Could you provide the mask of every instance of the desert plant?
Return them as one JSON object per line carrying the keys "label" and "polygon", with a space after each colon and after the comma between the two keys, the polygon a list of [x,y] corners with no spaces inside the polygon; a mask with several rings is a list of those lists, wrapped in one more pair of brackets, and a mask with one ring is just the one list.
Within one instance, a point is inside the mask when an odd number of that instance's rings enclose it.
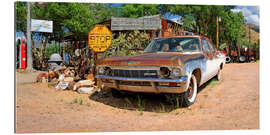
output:
{"label": "desert plant", "polygon": [[132,105],[131,101],[126,97],[124,99],[128,104]]}
{"label": "desert plant", "polygon": [[105,57],[118,56],[134,55],[139,53],[144,49],[145,49],[148,44],[150,43],[150,39],[148,35],[144,32],[141,32],[136,30],[129,33],[120,33],[122,32],[113,35],[113,37],[114,37],[118,36],[112,40],[112,44],[107,50],[105,53]]}
{"label": "desert plant", "polygon": [[83,103],[83,100],[81,98],[80,100],[80,105],[84,104]]}
{"label": "desert plant", "polygon": [[144,108],[140,95],[137,95],[138,100],[137,103],[140,113],[138,114],[143,115]]}
{"label": "desert plant", "polygon": [[161,103],[160,102],[161,108],[160,112],[165,113],[167,112],[165,106]]}
{"label": "desert plant", "polygon": [[179,108],[179,97],[176,97],[176,108]]}
{"label": "desert plant", "polygon": [[212,79],[210,83],[211,86],[214,86],[219,83],[217,82],[219,81]]}
{"label": "desert plant", "polygon": [[73,101],[73,103],[76,103],[74,104],[78,103],[78,100],[76,96]]}

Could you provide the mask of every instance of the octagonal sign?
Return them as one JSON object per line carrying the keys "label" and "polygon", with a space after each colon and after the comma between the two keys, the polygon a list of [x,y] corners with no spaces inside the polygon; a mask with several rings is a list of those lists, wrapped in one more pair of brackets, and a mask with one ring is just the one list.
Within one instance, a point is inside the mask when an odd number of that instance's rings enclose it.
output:
{"label": "octagonal sign", "polygon": [[89,42],[88,43],[90,48],[92,48],[94,52],[102,52],[106,51],[107,48],[111,45],[112,41],[112,32],[105,26],[100,25],[96,25],[89,33],[88,38],[89,38]]}

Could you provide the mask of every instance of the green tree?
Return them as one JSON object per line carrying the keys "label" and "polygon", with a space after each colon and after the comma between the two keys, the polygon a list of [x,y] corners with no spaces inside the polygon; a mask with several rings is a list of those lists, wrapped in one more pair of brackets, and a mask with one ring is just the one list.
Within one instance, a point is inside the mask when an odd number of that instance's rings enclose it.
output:
{"label": "green tree", "polygon": [[72,3],[68,3],[67,8],[67,13],[69,14],[65,19],[64,18],[62,23],[64,27],[65,27],[71,32],[74,34],[75,39],[87,39],[88,32],[90,31],[94,23],[94,17],[91,10],[89,9],[91,8],[86,5],[88,4]]}
{"label": "green tree", "polygon": [[158,4],[123,4],[122,6],[121,4],[120,11],[120,15],[123,17],[128,17],[135,18],[145,16],[155,15],[160,13],[159,6]]}
{"label": "green tree", "polygon": [[236,49],[238,50],[238,55],[240,55],[240,50],[241,46],[239,45],[243,44],[243,40],[245,36],[245,30],[243,26],[246,22],[243,15],[242,16],[242,12],[234,13],[232,11],[228,11],[222,16],[222,20],[221,24],[222,30],[220,33],[221,41],[226,43],[227,45],[227,51],[228,51]]}
{"label": "green tree", "polygon": [[26,14],[27,16],[26,11],[26,2],[15,2],[16,14],[16,19],[15,17],[16,23],[16,31],[20,31],[24,33],[26,32]]}
{"label": "green tree", "polygon": [[220,44],[225,43],[228,45],[231,44],[231,46],[237,47],[236,44],[240,44],[244,35],[244,30],[242,26],[244,23],[245,25],[245,20],[241,12],[239,13],[234,13],[230,10],[236,7],[232,6],[228,6],[210,5],[166,5],[168,6],[163,8],[163,12],[168,12],[172,14],[177,14],[181,16],[181,21],[183,22],[183,26],[186,28],[193,30],[195,34],[207,36],[208,37],[215,43],[216,39],[216,18],[219,17],[223,20],[219,23],[220,30],[218,31],[220,32],[219,37]]}
{"label": "green tree", "polygon": [[196,34],[208,36],[213,37],[215,37],[211,35],[211,30],[215,29],[215,25],[211,25],[214,24],[215,24],[217,15],[218,16],[222,16],[225,10],[225,8],[224,6],[204,5],[168,5],[168,12],[170,12],[172,14],[176,14],[181,16],[181,21],[183,22],[183,26],[187,28],[192,29]]}

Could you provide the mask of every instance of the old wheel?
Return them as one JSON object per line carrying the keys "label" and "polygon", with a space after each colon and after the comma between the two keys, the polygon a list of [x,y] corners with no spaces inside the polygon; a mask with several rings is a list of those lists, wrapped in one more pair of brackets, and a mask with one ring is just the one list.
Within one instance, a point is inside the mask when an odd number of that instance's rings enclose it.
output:
{"label": "old wheel", "polygon": [[221,69],[219,69],[219,70],[215,78],[216,78],[216,80],[220,81],[221,79]]}
{"label": "old wheel", "polygon": [[196,78],[192,73],[191,79],[190,77],[190,82],[187,90],[183,95],[182,100],[183,98],[183,105],[186,106],[186,107],[191,105],[195,102],[197,94],[197,82]]}

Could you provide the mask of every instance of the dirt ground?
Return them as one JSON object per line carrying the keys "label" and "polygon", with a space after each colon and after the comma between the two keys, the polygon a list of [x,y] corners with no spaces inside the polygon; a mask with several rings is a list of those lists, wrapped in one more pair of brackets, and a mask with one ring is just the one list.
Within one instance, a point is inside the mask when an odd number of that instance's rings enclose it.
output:
{"label": "dirt ground", "polygon": [[243,64],[226,64],[222,76],[222,80],[218,82],[213,79],[206,84],[199,88],[199,92],[195,104],[188,108],[178,107],[166,101],[165,95],[147,94],[128,94],[117,97],[113,96],[111,91],[96,93],[90,96],[86,94],[79,94],[73,91],[56,91],[54,88],[42,83],[33,83],[38,72],[30,73],[22,73],[16,72],[17,85],[16,86],[16,132],[19,133],[78,132],[110,132],[133,131],[167,131],[190,130],[220,130],[243,129],[259,129],[259,63],[245,63]]}

